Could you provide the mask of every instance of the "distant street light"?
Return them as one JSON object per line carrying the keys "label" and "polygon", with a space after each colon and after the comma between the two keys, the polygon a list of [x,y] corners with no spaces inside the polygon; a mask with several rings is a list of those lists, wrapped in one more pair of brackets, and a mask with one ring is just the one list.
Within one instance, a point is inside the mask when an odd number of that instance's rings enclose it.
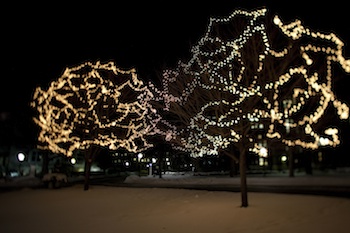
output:
{"label": "distant street light", "polygon": [[143,154],[142,153],[138,153],[137,158],[138,156],[138,160],[139,172],[139,176],[141,176],[141,160],[143,156]]}
{"label": "distant street light", "polygon": [[76,163],[76,159],[75,158],[71,158],[70,161],[72,165],[75,165]]}
{"label": "distant street light", "polygon": [[283,162],[286,162],[287,160],[287,156],[285,155],[284,154],[281,158],[282,163]]}
{"label": "distant street light", "polygon": [[153,174],[152,169],[153,165],[154,164],[150,163],[146,166],[149,168],[149,174],[147,175],[152,176],[152,172]]}
{"label": "distant street light", "polygon": [[22,166],[22,162],[24,161],[26,156],[25,155],[24,153],[20,152],[17,154],[17,158],[20,163],[19,164],[19,171],[20,175],[23,175],[22,167],[20,166]]}
{"label": "distant street light", "polygon": [[21,152],[17,154],[17,157],[19,162],[23,162],[24,161],[26,156],[25,155],[25,154]]}
{"label": "distant street light", "polygon": [[138,153],[138,155],[137,155],[140,162],[143,156],[143,154],[142,153]]}

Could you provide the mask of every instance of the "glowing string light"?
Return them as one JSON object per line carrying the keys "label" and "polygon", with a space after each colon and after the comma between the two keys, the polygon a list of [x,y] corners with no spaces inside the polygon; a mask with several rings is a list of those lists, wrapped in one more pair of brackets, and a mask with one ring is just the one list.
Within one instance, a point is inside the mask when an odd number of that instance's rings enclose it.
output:
{"label": "glowing string light", "polygon": [[[311,30],[302,25],[301,21],[297,20],[285,25],[278,16],[274,16],[271,21],[259,20],[265,17],[267,13],[266,9],[251,11],[237,10],[227,17],[210,19],[207,32],[191,50],[192,56],[187,63],[180,62],[175,70],[165,70],[163,74],[163,87],[161,91],[151,85],[151,89],[156,93],[156,100],[164,102],[164,110],[176,114],[180,114],[185,125],[171,124],[172,139],[182,142],[176,147],[189,152],[194,156],[201,156],[205,154],[218,154],[220,150],[228,148],[232,144],[241,143],[245,136],[250,143],[250,151],[266,154],[257,143],[256,133],[253,129],[254,124],[261,124],[265,130],[265,136],[272,140],[277,139],[289,146],[300,146],[306,148],[317,149],[321,144],[335,146],[339,144],[338,130],[329,128],[319,133],[315,126],[322,118],[329,107],[334,106],[340,119],[347,119],[349,115],[349,107],[337,99],[332,87],[333,74],[332,69],[334,63],[339,63],[345,72],[350,72],[350,60],[345,59],[343,55],[343,42],[334,34],[325,34]],[[240,24],[241,31],[232,38],[219,28],[238,26],[235,18],[246,18],[246,24]],[[270,25],[265,25],[266,21],[271,23],[289,44],[277,48]],[[279,63],[289,64],[279,73],[269,66]],[[289,138],[287,131],[295,132],[302,127],[305,135],[292,135],[297,138]],[[283,90],[293,82],[304,84],[300,86],[290,86],[291,93],[289,97]],[[256,50],[249,50],[257,57],[247,54],[247,47],[253,43]],[[324,57],[326,66],[318,65],[316,57]],[[309,112],[304,112],[305,106],[311,103],[315,107]],[[242,130],[242,123],[251,125],[251,131]],[[256,60],[256,64],[248,62]],[[276,73],[268,73],[271,69]],[[325,66],[326,72],[322,70]]]}
{"label": "glowing string light", "polygon": [[75,149],[86,149],[92,145],[106,147],[112,150],[123,148],[131,152],[138,152],[153,146],[146,141],[145,136],[155,134],[155,128],[149,121],[157,122],[157,114],[148,101],[153,98],[152,94],[138,77],[134,69],[125,71],[117,68],[112,61],[104,64],[99,62],[93,63],[87,62],[78,66],[66,69],[61,77],[52,83],[46,91],[38,87],[35,92],[31,106],[38,111],[38,116],[33,119],[41,128],[38,139],[41,144],[41,148],[71,156]]}

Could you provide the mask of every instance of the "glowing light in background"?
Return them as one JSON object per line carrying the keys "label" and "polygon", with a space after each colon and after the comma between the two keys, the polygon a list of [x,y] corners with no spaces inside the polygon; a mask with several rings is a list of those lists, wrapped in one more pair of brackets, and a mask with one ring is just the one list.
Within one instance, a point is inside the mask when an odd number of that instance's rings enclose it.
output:
{"label": "glowing light in background", "polygon": [[73,156],[70,160],[71,164],[74,165],[75,165],[77,161],[76,160]]}
{"label": "glowing light in background", "polygon": [[24,153],[20,152],[17,154],[17,158],[19,162],[23,162],[24,161],[26,156],[25,155]]}

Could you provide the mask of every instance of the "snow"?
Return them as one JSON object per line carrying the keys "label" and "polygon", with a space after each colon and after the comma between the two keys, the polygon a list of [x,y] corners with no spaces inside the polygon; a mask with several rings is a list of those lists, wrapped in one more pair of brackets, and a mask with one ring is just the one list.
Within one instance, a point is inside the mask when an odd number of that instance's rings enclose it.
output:
{"label": "snow", "polygon": [[[239,176],[234,177],[224,176],[195,176],[192,174],[188,174],[180,175],[175,173],[173,174],[169,174],[163,175],[161,179],[158,178],[158,176],[144,176],[140,177],[135,175],[128,176],[125,181],[125,183],[134,184],[145,184],[174,186],[179,185],[201,185],[199,184],[208,185],[219,185],[240,186],[240,180]],[[247,185],[253,185],[264,186],[268,185],[289,186],[293,185],[302,186],[330,186],[350,186],[350,175],[337,175],[335,176],[300,176],[292,178],[285,176],[278,176],[274,177],[270,176],[255,176],[247,177]]]}
{"label": "snow", "polygon": [[[240,208],[240,193],[236,192],[192,190],[165,188],[141,188],[119,187],[93,186],[87,191],[83,191],[83,186],[80,184],[59,189],[30,189],[26,188],[19,191],[5,192],[0,193],[0,232],[9,233],[27,232],[60,233],[80,232],[127,233],[146,232],[155,233],[161,232],[168,233],[264,233],[290,233],[304,233],[309,232],[325,233],[333,232],[342,233],[349,232],[350,206],[350,199],[319,196],[261,193],[248,193],[249,208]],[[155,183],[160,181],[153,179]],[[135,176],[130,178],[136,180]]]}

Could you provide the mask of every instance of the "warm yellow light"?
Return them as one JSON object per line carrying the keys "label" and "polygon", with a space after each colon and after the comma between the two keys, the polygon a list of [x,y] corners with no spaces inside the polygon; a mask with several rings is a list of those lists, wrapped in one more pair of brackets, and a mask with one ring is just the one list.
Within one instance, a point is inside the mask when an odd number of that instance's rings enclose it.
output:
{"label": "warm yellow light", "polygon": [[48,149],[56,153],[61,153],[71,157],[75,149],[86,149],[93,144],[115,150],[119,148],[123,148],[131,152],[138,152],[153,146],[146,141],[145,136],[155,134],[155,125],[149,124],[151,120],[155,122],[159,118],[148,101],[154,96],[137,76],[134,69],[125,71],[117,68],[112,61],[104,64],[99,62],[93,63],[87,62],[76,67],[67,68],[59,79],[52,82],[48,90],[42,90],[39,86],[35,91],[32,105],[38,112],[38,116],[33,119],[41,128],[38,139],[44,149]]}

